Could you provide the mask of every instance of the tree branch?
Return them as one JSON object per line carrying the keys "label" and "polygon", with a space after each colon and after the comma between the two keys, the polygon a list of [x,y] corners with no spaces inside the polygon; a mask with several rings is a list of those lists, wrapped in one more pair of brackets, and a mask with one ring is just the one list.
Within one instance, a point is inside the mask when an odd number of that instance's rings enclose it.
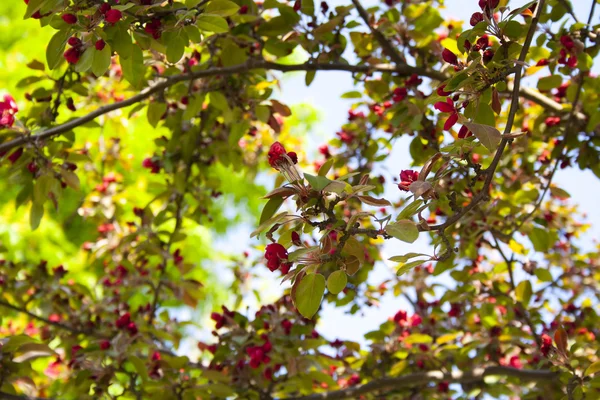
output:
{"label": "tree branch", "polygon": [[398,53],[396,49],[392,44],[378,29],[371,25],[369,20],[370,18],[367,12],[358,0],[351,0],[360,16],[371,31],[373,35],[384,51],[397,66],[406,65],[406,62],[400,53]]}
{"label": "tree branch", "polygon": [[74,334],[84,334],[88,335],[92,333],[92,332],[85,330],[78,329],[73,327],[56,322],[50,320],[35,314],[27,310],[7,302],[3,300],[0,300],[0,306],[11,309],[19,313],[25,314],[30,317],[34,319],[45,323],[46,324],[68,331]]}
{"label": "tree branch", "polygon": [[[441,224],[432,226],[424,229],[419,225],[419,230],[431,230],[442,231],[456,222],[471,210],[475,208],[481,201],[487,201],[489,197],[489,191],[494,175],[507,145],[512,139],[507,138],[503,138],[500,143],[493,160],[486,171],[486,178],[482,189],[472,200],[468,205]],[[511,133],[515,117],[519,106],[520,94],[520,87],[522,75],[522,67],[516,71],[513,87],[511,104],[505,127],[504,134]],[[530,26],[519,57],[519,61],[518,65],[523,65],[524,63],[536,30],[540,15],[545,5],[545,0],[540,0],[537,6],[535,15]]]}
{"label": "tree branch", "polygon": [[467,372],[457,371],[449,373],[444,373],[441,371],[433,371],[410,374],[393,378],[384,378],[372,381],[363,385],[331,392],[320,393],[285,399],[288,400],[330,400],[356,398],[367,393],[420,386],[430,383],[446,381],[452,384],[484,384],[484,377],[493,375],[509,377],[515,377],[524,381],[548,381],[557,379],[558,373],[548,370],[526,370],[500,366],[492,366],[485,368],[478,368],[472,371]]}
{"label": "tree branch", "polygon": [[148,87],[143,90],[138,94],[128,99],[100,107],[86,115],[48,129],[34,135],[20,137],[0,144],[0,152],[5,152],[29,142],[34,142],[54,137],[87,123],[100,116],[116,110],[136,104],[148,98],[154,94],[164,90],[180,82],[189,81],[202,78],[220,75],[231,75],[250,71],[256,69],[264,69],[284,72],[303,71],[344,71],[356,73],[385,72],[408,76],[416,74],[434,79],[446,79],[446,75],[428,69],[404,65],[395,66],[386,64],[373,66],[365,65],[354,65],[339,63],[308,63],[293,65],[284,65],[266,61],[253,59],[245,63],[228,67],[214,68],[175,75],[165,79],[161,82]]}

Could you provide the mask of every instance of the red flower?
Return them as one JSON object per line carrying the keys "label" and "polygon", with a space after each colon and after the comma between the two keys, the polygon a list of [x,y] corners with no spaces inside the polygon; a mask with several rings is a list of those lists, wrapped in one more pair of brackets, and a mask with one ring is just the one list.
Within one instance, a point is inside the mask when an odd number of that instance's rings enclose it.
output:
{"label": "red flower", "polygon": [[458,134],[458,138],[461,139],[463,139],[472,136],[472,132],[469,131],[467,127],[463,125],[459,131]]}
{"label": "red flower", "polygon": [[447,393],[449,390],[449,384],[447,381],[443,381],[438,383],[438,392],[443,393]]}
{"label": "red flower", "polygon": [[101,350],[105,350],[109,349],[111,345],[109,340],[102,340],[99,345]]}
{"label": "red flower", "polygon": [[286,153],[284,146],[279,142],[274,142],[271,146],[268,153],[268,161],[271,167],[278,169],[278,165],[286,161],[284,156]]}
{"label": "red flower", "polygon": [[410,184],[417,180],[418,180],[419,174],[417,171],[409,170],[402,170],[400,174],[400,178],[401,182],[398,186],[399,189],[404,191],[408,191],[409,189]]}
{"label": "red flower", "polygon": [[13,126],[15,120],[14,116],[18,111],[18,107],[14,99],[11,95],[7,94],[3,96],[3,101],[0,102],[0,128],[9,128]]}
{"label": "red flower", "polygon": [[542,344],[540,349],[543,355],[546,356],[548,355],[552,348],[552,338],[548,335],[544,333],[541,337],[542,341]]}
{"label": "red flower", "polygon": [[292,160],[293,164],[297,164],[298,160],[297,154],[294,152],[289,152],[288,151],[287,156]]}
{"label": "red flower", "polygon": [[400,324],[406,321],[407,319],[407,315],[406,311],[400,310],[395,315],[393,319],[397,324]]}
{"label": "red flower", "polygon": [[61,18],[62,18],[65,23],[69,24],[73,24],[77,23],[77,18],[74,14],[68,13],[67,14],[63,14]]}
{"label": "red flower", "polygon": [[442,56],[443,60],[448,63],[454,65],[458,65],[458,59],[456,55],[453,52],[446,48],[443,49]]}
{"label": "red flower", "polygon": [[159,172],[161,167],[160,162],[152,157],[148,157],[143,160],[142,165],[144,168],[151,169],[151,173],[155,174]]}
{"label": "red flower", "polygon": [[158,19],[153,19],[152,21],[147,23],[144,27],[144,31],[149,34],[153,36],[154,39],[159,39],[161,36],[161,21]]}
{"label": "red flower", "polygon": [[420,85],[423,81],[416,73],[414,73],[405,81],[406,86],[416,86]]}
{"label": "red flower", "polygon": [[122,17],[122,15],[121,11],[114,9],[110,9],[110,10],[106,12],[105,17],[106,22],[112,24],[116,23],[120,21]]}
{"label": "red flower", "polygon": [[406,88],[404,87],[399,87],[394,89],[392,99],[395,102],[400,102],[406,98],[408,93]]}
{"label": "red flower", "polygon": [[13,164],[15,164],[22,155],[23,153],[23,148],[19,148],[11,154],[8,158],[9,161]]}
{"label": "red flower", "polygon": [[70,37],[67,42],[69,45],[74,47],[78,47],[82,45],[82,41],[79,38],[75,37]]}
{"label": "red flower", "polygon": [[548,59],[541,59],[536,63],[536,67],[537,66],[539,67],[548,65],[549,63]]}
{"label": "red flower", "polygon": [[281,325],[287,335],[289,335],[291,331],[293,325],[292,322],[287,319],[284,319],[281,323]]}
{"label": "red flower", "polygon": [[557,116],[550,116],[552,117],[547,117],[545,120],[545,124],[549,127],[558,125],[561,121],[561,118]]}
{"label": "red flower", "polygon": [[78,47],[72,47],[68,49],[64,52],[64,57],[69,64],[75,64],[79,61],[80,55],[80,51]]}
{"label": "red flower", "polygon": [[440,96],[448,96],[453,93],[451,92],[446,92],[445,90],[446,84],[439,86],[436,91],[436,93]]}
{"label": "red flower", "polygon": [[95,46],[96,50],[101,51],[104,49],[106,44],[104,40],[100,39],[99,40],[95,42]]}
{"label": "red flower", "polygon": [[480,22],[484,20],[483,14],[480,12],[477,12],[473,13],[470,19],[470,24],[471,26],[475,26]]}
{"label": "red flower", "polygon": [[272,272],[280,268],[282,264],[282,260],[288,260],[288,254],[286,248],[282,245],[278,243],[272,243],[266,246],[265,255],[266,260],[267,258],[267,266]]}
{"label": "red flower", "polygon": [[454,105],[453,101],[448,97],[446,102],[439,102],[435,103],[434,108],[441,112],[446,113],[451,113],[451,114],[444,124],[444,130],[450,130],[454,124],[458,121],[458,114]]}
{"label": "red flower", "polygon": [[568,50],[572,50],[575,44],[573,40],[570,36],[566,35],[562,35],[560,39],[561,44]]}
{"label": "red flower", "polygon": [[117,319],[116,324],[115,324],[118,329],[122,329],[129,326],[128,325],[131,323],[131,316],[129,312],[126,312]]}
{"label": "red flower", "polygon": [[247,14],[248,10],[248,6],[246,5],[242,5],[244,6],[241,6],[238,12],[238,13],[242,15]]}
{"label": "red flower", "polygon": [[111,6],[107,3],[102,3],[99,8],[99,12],[102,14],[106,14],[110,9],[111,11]]}

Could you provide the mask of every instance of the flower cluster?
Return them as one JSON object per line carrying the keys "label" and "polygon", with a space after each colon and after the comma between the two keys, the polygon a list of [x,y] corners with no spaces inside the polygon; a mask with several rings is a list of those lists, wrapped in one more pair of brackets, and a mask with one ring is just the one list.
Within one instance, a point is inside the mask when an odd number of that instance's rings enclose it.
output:
{"label": "flower cluster", "polygon": [[15,121],[14,115],[18,112],[18,107],[13,97],[6,93],[3,97],[3,101],[0,101],[0,129],[8,128],[12,127]]}
{"label": "flower cluster", "polygon": [[293,164],[297,164],[298,160],[296,152],[287,152],[283,145],[279,142],[274,142],[271,146],[268,153],[268,161],[271,167],[277,170],[281,168],[286,164],[292,163]]}
{"label": "flower cluster", "polygon": [[288,253],[285,247],[278,243],[272,243],[266,246],[265,255],[266,260],[267,258],[267,266],[269,270],[273,272],[279,268],[283,274],[287,274],[292,264],[287,262],[288,257]]}

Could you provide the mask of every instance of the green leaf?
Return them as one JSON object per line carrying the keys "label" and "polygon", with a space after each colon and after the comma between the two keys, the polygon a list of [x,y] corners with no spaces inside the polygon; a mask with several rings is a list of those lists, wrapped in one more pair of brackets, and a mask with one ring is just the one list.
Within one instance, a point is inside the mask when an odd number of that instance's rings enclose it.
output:
{"label": "green leaf", "polygon": [[342,95],[341,98],[348,99],[362,98],[362,93],[358,91],[349,91],[351,92],[347,92]]}
{"label": "green leaf", "polygon": [[221,54],[221,59],[224,67],[242,64],[249,58],[245,51],[233,42],[234,41],[229,40],[223,47]]}
{"label": "green leaf", "polygon": [[275,214],[282,204],[284,200],[280,197],[272,197],[266,204],[262,211],[259,224],[262,224],[269,219]]}
{"label": "green leaf", "polygon": [[316,75],[316,71],[307,71],[305,75],[305,84],[308,88],[313,81]]}
{"label": "green leaf", "polygon": [[169,35],[164,35],[165,39],[167,61],[171,63],[177,63],[183,56],[185,52],[185,47],[187,44],[186,40],[178,32],[174,32]]}
{"label": "green leaf", "polygon": [[94,75],[98,77],[103,76],[109,68],[111,64],[112,49],[107,43],[104,48],[100,51],[94,50],[93,62],[92,63],[91,70]]}
{"label": "green leaf", "polygon": [[401,220],[387,225],[386,232],[390,235],[400,240],[405,242],[412,243],[417,240],[419,235],[419,231],[416,225],[413,221],[407,220]]}
{"label": "green leaf", "polygon": [[57,31],[54,35],[50,40],[46,49],[46,58],[48,65],[49,69],[55,69],[60,63],[63,59],[63,54],[65,50],[66,44],[70,36],[70,30],[68,29]]}
{"label": "green leaf", "polygon": [[409,259],[422,256],[431,257],[427,254],[411,252],[401,256],[394,256],[388,259],[391,260],[389,261],[404,263],[408,261]]}
{"label": "green leaf", "polygon": [[600,361],[596,361],[588,367],[585,371],[584,376],[588,376],[596,373],[600,371]]}
{"label": "green leaf", "polygon": [[204,11],[205,13],[217,15],[225,17],[233,15],[237,13],[240,7],[235,3],[231,1],[227,0],[211,0],[207,5]]}
{"label": "green leaf", "polygon": [[416,214],[421,210],[427,207],[427,205],[423,205],[424,201],[419,199],[420,200],[416,200],[405,207],[400,213],[397,218],[397,220],[409,219],[410,218]]}
{"label": "green leaf", "polygon": [[143,53],[139,46],[135,45],[131,47],[132,51],[131,56],[126,59],[121,59],[121,63],[123,75],[128,82],[135,88],[139,88],[144,80],[145,69],[144,62]]}
{"label": "green leaf", "polygon": [[36,230],[38,227],[44,214],[44,211],[43,202],[33,202],[32,205],[30,213],[30,227],[32,231]]}
{"label": "green leaf", "polygon": [[94,47],[88,47],[81,56],[77,63],[74,67],[75,71],[81,73],[88,71],[92,67],[94,55],[96,51]]}
{"label": "green leaf", "polygon": [[332,181],[327,178],[323,176],[316,176],[305,173],[304,176],[305,178],[311,186],[313,190],[320,191],[322,190],[329,185]]}
{"label": "green leaf", "polygon": [[551,240],[551,236],[547,230],[542,228],[534,227],[532,231],[530,232],[528,236],[534,247],[535,251],[542,252],[549,250],[552,244]]}
{"label": "green leaf", "polygon": [[501,141],[502,137],[501,133],[494,127],[471,122],[464,122],[463,124],[474,134],[481,143],[485,147],[492,152],[496,150]]}
{"label": "green leaf", "polygon": [[315,11],[314,0],[301,0],[301,11],[306,15],[310,15],[310,16],[314,15]]}
{"label": "green leaf", "polygon": [[147,111],[147,119],[151,126],[155,128],[158,124],[167,109],[166,103],[155,101],[148,106]]}
{"label": "green leaf", "polygon": [[300,314],[306,318],[312,318],[318,310],[322,300],[325,290],[326,283],[323,275],[316,273],[312,273],[304,276],[298,285],[295,292],[295,304]]}
{"label": "green leaf", "polygon": [[326,175],[329,171],[333,165],[334,161],[334,158],[330,158],[319,168],[318,175],[321,176],[326,176]]}
{"label": "green leaf", "polygon": [[520,282],[515,291],[516,296],[517,300],[525,304],[526,305],[528,304],[531,298],[533,292],[531,283],[529,280],[525,280],[521,282]]}
{"label": "green leaf", "polygon": [[121,59],[126,59],[130,58],[132,54],[138,46],[137,45],[133,45],[131,36],[125,24],[119,23],[108,29],[107,32],[109,40],[110,45],[117,53]]}
{"label": "green leaf", "polygon": [[562,84],[562,77],[559,75],[553,75],[545,77],[539,79],[538,81],[537,88],[541,91],[548,91],[552,89],[557,88]]}
{"label": "green leaf", "polygon": [[184,120],[188,120],[194,118],[201,110],[205,99],[204,96],[194,95],[189,97],[187,105],[182,117]]}
{"label": "green leaf", "polygon": [[416,260],[411,262],[400,265],[397,271],[397,275],[400,276],[408,272],[414,268],[422,264],[428,260]]}
{"label": "green leaf", "polygon": [[554,279],[553,278],[549,270],[544,268],[536,268],[534,273],[539,280],[543,282],[550,282]]}
{"label": "green leaf", "polygon": [[346,286],[347,282],[347,276],[346,272],[339,270],[332,272],[329,276],[327,280],[327,287],[329,291],[333,294],[337,294],[341,292]]}
{"label": "green leaf", "polygon": [[139,358],[137,356],[131,355],[128,358],[128,360],[134,367],[139,376],[144,382],[148,381],[149,376],[148,373],[148,369],[144,362]]}
{"label": "green leaf", "polygon": [[197,19],[197,26],[202,30],[210,32],[219,33],[224,33],[229,31],[228,25],[225,19],[217,15],[213,15],[201,14]]}

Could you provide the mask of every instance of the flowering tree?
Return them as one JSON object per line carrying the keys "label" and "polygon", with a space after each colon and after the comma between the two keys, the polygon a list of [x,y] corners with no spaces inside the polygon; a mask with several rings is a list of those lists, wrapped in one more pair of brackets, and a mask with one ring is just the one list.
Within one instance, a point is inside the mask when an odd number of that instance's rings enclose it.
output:
{"label": "flowering tree", "polygon": [[[505,0],[463,2],[474,11],[469,21],[444,21],[438,10],[441,0],[386,0],[367,9],[357,0],[333,8],[326,1],[174,0],[26,0],[24,4],[3,5],[6,15],[24,14],[26,20],[5,37],[30,30],[36,35],[21,51],[28,59],[17,64],[0,105],[0,151],[3,219],[0,275],[0,397],[10,399],[41,398],[72,399],[414,399],[459,398],[590,399],[599,397],[598,288],[599,250],[584,250],[575,239],[586,228],[566,192],[552,183],[557,169],[580,167],[600,176],[600,79],[589,73],[600,48],[595,0],[590,0],[589,18],[580,22],[567,0],[539,0],[516,6]],[[353,75],[355,85],[343,97],[356,100],[336,137],[319,147],[320,156],[312,163],[302,149],[303,137],[290,134],[293,127],[309,127],[294,110],[271,96],[282,74],[303,70],[308,87],[317,74],[338,70]],[[323,302],[355,314],[375,305],[388,291],[405,298],[413,309],[401,310],[366,335],[367,346],[320,336],[317,325]],[[208,238],[246,222],[251,215],[253,252],[215,257]],[[264,272],[280,276],[285,293],[278,301],[247,312],[253,277]],[[368,277],[381,260],[380,246],[387,241],[406,251],[391,258],[397,268],[396,279],[373,284]],[[396,140],[409,135],[413,169],[389,173],[381,168]],[[198,342],[191,328],[210,304],[213,339]],[[210,259],[233,272],[233,283],[226,289],[205,266]],[[431,239],[427,255],[410,250],[419,236]],[[270,192],[257,182],[275,180]],[[199,355],[190,355],[190,342]]]}

